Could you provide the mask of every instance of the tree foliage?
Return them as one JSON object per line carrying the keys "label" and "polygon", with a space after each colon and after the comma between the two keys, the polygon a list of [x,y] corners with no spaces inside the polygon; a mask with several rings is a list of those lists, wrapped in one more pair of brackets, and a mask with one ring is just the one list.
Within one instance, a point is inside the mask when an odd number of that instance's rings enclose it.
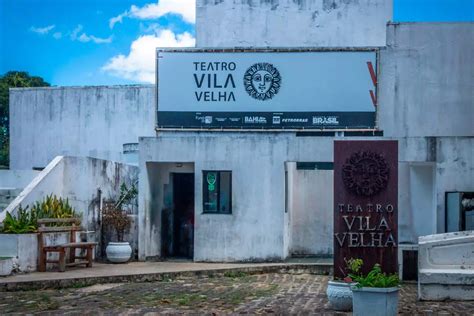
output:
{"label": "tree foliage", "polygon": [[9,88],[20,87],[39,87],[50,86],[50,83],[45,82],[43,78],[36,76],[30,76],[27,72],[19,71],[10,71],[1,76],[0,77],[0,166],[9,166],[9,92]]}

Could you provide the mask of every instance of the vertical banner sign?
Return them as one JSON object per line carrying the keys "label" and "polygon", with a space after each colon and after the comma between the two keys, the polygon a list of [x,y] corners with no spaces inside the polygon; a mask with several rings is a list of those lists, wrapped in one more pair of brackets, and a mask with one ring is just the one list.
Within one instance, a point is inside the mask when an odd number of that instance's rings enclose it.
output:
{"label": "vertical banner sign", "polygon": [[387,273],[396,273],[398,269],[397,255],[398,235],[398,141],[334,141],[334,278],[345,278],[346,259],[359,258],[364,260],[363,273],[368,273],[376,263],[381,264],[382,270]]}

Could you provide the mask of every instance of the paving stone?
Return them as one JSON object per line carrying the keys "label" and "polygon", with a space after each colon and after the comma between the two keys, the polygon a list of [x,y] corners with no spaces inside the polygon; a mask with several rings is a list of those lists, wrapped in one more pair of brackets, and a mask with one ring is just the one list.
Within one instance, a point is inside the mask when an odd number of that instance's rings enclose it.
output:
{"label": "paving stone", "polygon": [[[129,283],[57,290],[41,290],[10,292],[0,292],[0,314],[73,315],[93,314],[98,315],[244,315],[350,315],[350,313],[338,313],[330,309],[325,292],[328,280],[327,276],[307,274],[291,274],[269,273],[268,274],[252,275],[240,274],[234,277],[188,277],[158,282]],[[437,302],[417,302],[416,284],[405,284],[401,286],[399,312],[403,315],[474,315],[474,302],[457,302],[453,301]]]}

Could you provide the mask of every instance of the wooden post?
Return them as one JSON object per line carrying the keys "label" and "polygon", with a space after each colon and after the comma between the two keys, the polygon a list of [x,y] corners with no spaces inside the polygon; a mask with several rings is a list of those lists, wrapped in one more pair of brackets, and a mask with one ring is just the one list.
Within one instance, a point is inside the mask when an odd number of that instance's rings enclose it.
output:
{"label": "wooden post", "polygon": [[87,267],[92,267],[93,260],[92,255],[93,257],[93,246],[89,246],[88,248],[87,246]]}
{"label": "wooden post", "polygon": [[38,236],[38,271],[41,272],[45,272],[46,270],[46,255],[43,249],[44,248],[43,233],[39,233]]}
{"label": "wooden post", "polygon": [[59,252],[59,270],[60,272],[64,272],[66,268],[65,248],[61,248]]}

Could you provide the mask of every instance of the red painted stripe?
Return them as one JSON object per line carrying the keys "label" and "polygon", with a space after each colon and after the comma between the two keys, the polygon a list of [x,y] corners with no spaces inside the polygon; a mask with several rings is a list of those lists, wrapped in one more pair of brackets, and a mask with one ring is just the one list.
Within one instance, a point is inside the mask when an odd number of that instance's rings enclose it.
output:
{"label": "red painted stripe", "polygon": [[370,94],[374,107],[377,107],[377,100],[375,94],[373,90],[369,90]]}
{"label": "red painted stripe", "polygon": [[377,86],[377,78],[373,67],[372,62],[368,61],[370,62],[367,62],[368,69],[374,86]]}

